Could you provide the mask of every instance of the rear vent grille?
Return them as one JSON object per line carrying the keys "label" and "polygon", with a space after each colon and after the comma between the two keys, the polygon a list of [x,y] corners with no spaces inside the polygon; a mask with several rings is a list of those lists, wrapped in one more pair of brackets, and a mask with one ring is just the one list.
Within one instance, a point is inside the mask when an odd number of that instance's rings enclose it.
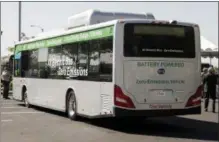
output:
{"label": "rear vent grille", "polygon": [[101,112],[103,113],[108,112],[112,109],[110,109],[111,103],[112,102],[111,99],[110,95],[102,94],[101,95]]}

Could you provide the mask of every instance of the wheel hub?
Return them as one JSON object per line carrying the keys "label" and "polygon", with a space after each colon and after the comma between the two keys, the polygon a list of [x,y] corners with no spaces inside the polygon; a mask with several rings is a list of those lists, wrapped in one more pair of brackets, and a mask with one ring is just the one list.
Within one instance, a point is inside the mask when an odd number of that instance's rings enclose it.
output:
{"label": "wheel hub", "polygon": [[68,112],[69,110],[69,115],[72,116],[75,114],[75,103],[73,98],[72,95],[69,101],[69,107]]}

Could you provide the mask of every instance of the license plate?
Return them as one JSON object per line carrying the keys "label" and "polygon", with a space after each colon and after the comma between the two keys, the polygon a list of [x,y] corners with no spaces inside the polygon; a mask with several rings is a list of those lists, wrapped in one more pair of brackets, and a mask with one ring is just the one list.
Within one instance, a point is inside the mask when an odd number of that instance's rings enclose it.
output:
{"label": "license plate", "polygon": [[158,96],[167,96],[172,95],[172,90],[152,90],[150,94],[153,95],[151,94]]}
{"label": "license plate", "polygon": [[157,91],[157,95],[160,96],[165,96],[166,94],[166,92],[165,92],[161,90],[162,91]]}

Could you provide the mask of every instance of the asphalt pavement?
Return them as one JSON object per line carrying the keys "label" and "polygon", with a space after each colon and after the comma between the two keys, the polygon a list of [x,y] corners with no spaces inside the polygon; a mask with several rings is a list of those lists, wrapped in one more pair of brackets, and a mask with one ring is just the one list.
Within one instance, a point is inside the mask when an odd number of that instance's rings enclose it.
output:
{"label": "asphalt pavement", "polygon": [[172,117],[148,118],[142,123],[132,123],[130,122],[112,119],[102,119],[90,120],[84,118],[77,122],[71,121],[62,113],[37,107],[29,108],[25,108],[22,103],[12,100],[1,100],[1,142],[99,142],[149,142],[205,142],[218,141],[218,106],[217,109],[217,113],[211,113],[211,103],[209,107],[209,112],[203,112],[202,115],[192,115]]}

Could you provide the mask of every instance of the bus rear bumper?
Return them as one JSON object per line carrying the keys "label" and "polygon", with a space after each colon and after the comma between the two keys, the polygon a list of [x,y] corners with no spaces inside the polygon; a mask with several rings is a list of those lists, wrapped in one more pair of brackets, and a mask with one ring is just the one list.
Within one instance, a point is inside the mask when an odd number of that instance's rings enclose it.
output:
{"label": "bus rear bumper", "polygon": [[187,108],[183,109],[179,109],[163,110],[164,109],[160,110],[132,110],[124,109],[116,107],[114,107],[114,111],[115,117],[132,116],[137,116],[135,117],[142,116],[149,117],[166,116],[184,115],[195,114],[201,114],[201,106],[196,106],[198,107]]}

